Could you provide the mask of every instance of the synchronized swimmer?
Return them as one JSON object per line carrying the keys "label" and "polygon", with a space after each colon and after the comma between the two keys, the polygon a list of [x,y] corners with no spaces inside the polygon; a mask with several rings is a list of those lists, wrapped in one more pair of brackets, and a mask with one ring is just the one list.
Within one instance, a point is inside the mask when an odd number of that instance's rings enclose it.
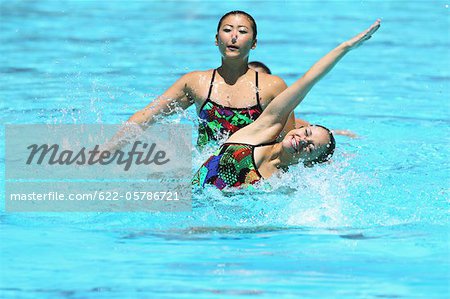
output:
{"label": "synchronized swimmer", "polygon": [[[205,162],[192,181],[198,185],[213,184],[220,188],[252,184],[263,178],[269,177],[278,169],[302,160],[308,166],[328,160],[332,154],[335,146],[334,137],[329,130],[321,126],[312,126],[305,122],[306,126],[296,129],[295,118],[293,111],[316,82],[321,78],[349,51],[368,39],[378,29],[380,22],[376,22],[366,31],[337,47],[320,60],[301,78],[288,88],[282,79],[267,72],[258,72],[250,68],[248,64],[250,51],[257,47],[257,26],[252,16],[242,11],[230,11],[219,20],[215,42],[221,55],[221,64],[218,68],[191,72],[181,77],[159,97],[129,118],[128,123],[136,124],[144,129],[156,121],[156,117],[174,114],[177,108],[186,109],[194,104],[199,118],[198,135],[197,143],[200,148],[207,144],[214,145],[228,137],[226,143],[219,148],[215,155]],[[116,134],[105,150],[112,151],[121,148],[126,142],[124,137],[126,128]],[[242,164],[237,152],[248,161]],[[229,162],[226,157],[232,157]]]}
{"label": "synchronized swimmer", "polygon": [[[245,187],[256,183],[264,178],[268,178],[280,169],[303,161],[305,166],[310,166],[328,161],[335,151],[335,140],[330,130],[320,125],[311,125],[289,131],[281,142],[276,141],[289,116],[295,108],[306,96],[313,86],[331,70],[343,56],[370,38],[380,28],[380,20],[377,20],[371,27],[353,38],[341,44],[327,54],[316,63],[298,80],[274,99],[254,122],[235,133],[200,167],[192,181],[193,185],[204,187],[209,184],[221,189],[228,187]],[[234,26],[241,24],[245,21],[236,17]],[[232,33],[229,39],[233,42],[234,37]]]}
{"label": "synchronized swimmer", "polygon": [[[194,104],[199,120],[197,145],[201,148],[206,145],[216,144],[221,140],[225,139],[240,129],[255,121],[271,101],[288,87],[280,77],[264,73],[259,73],[248,67],[250,51],[257,47],[257,25],[252,16],[242,11],[231,11],[222,16],[218,23],[215,44],[218,48],[221,55],[221,65],[217,68],[187,73],[179,79],[160,96],[128,119],[127,123],[136,124],[144,129],[155,122],[158,117],[171,115],[176,112],[177,108],[186,109]],[[124,136],[128,132],[119,131],[113,139],[107,150],[113,150],[121,147],[126,143]],[[295,118],[292,113],[286,122],[285,132],[295,128]],[[243,23],[235,24],[236,18],[241,19]],[[230,39],[229,34],[235,35]]]}

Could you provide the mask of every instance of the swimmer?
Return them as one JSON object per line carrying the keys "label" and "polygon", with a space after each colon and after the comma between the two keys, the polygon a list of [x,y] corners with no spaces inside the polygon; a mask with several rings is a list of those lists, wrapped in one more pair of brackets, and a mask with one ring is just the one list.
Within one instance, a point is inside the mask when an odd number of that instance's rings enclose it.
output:
{"label": "swimmer", "polygon": [[[217,68],[201,71],[196,71],[186,74],[180,78],[160,96],[143,109],[137,112],[128,119],[127,124],[137,124],[143,129],[154,123],[157,116],[174,114],[177,108],[186,109],[194,104],[199,120],[197,144],[201,147],[212,142],[227,138],[240,129],[254,122],[273,99],[288,87],[280,77],[264,73],[258,73],[248,67],[249,52],[257,47],[257,25],[252,16],[242,11],[231,11],[222,16],[218,23],[215,41],[221,55],[221,65]],[[120,148],[126,144],[127,126],[124,126],[103,149],[113,151]],[[287,132],[296,127],[293,113],[286,122],[286,127],[282,132]]]}
{"label": "swimmer", "polygon": [[[263,63],[259,61],[253,61],[248,63],[249,67],[259,73],[263,73],[272,74],[270,68],[266,65]],[[349,130],[338,130],[334,129],[332,130],[335,135],[341,135],[346,136],[351,138],[355,138],[359,137],[356,134]],[[295,127],[298,128],[311,125],[310,124],[310,123],[305,120],[299,119],[300,118],[295,118]]]}
{"label": "swimmer", "polygon": [[323,57],[317,62],[299,79],[273,100],[269,104],[258,119],[251,124],[233,134],[201,167],[193,177],[192,182],[194,186],[204,187],[208,183],[220,189],[228,187],[248,187],[264,178],[268,178],[280,169],[302,162],[306,166],[310,166],[328,161],[334,153],[335,141],[332,132],[323,126],[311,125],[289,131],[281,142],[276,141],[291,113],[318,81],[323,77],[350,51],[358,47],[365,41],[371,38],[381,25],[378,19],[370,28],[338,46]]}

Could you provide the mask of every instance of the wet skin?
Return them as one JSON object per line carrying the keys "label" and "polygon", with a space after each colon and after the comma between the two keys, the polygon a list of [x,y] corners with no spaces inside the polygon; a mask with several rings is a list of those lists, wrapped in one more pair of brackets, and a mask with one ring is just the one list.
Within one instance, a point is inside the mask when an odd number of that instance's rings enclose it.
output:
{"label": "wet skin", "polygon": [[322,154],[325,150],[330,141],[330,137],[328,131],[318,126],[306,126],[301,128],[292,130],[287,134],[281,143],[284,154],[292,164],[296,163],[300,160],[309,161],[313,160]]}

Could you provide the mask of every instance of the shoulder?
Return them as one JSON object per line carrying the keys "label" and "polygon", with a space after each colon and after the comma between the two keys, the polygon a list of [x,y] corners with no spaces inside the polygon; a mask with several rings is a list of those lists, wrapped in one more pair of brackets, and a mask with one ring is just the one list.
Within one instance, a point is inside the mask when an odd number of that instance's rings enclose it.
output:
{"label": "shoulder", "polygon": [[259,89],[261,89],[267,96],[267,100],[270,101],[287,88],[287,86],[284,80],[278,76],[269,74],[261,73],[259,73]]}
{"label": "shoulder", "polygon": [[214,70],[210,69],[211,70],[199,71],[193,71],[183,75],[179,80],[186,84],[187,86],[194,87],[201,85],[208,84],[211,80],[212,74]]}
{"label": "shoulder", "polygon": [[192,82],[195,83],[203,81],[205,81],[205,80],[209,82],[211,80],[212,72],[213,74],[213,69],[209,69],[211,70],[199,71],[193,71],[186,74],[181,77],[180,79],[182,79],[188,82]]}
{"label": "shoulder", "polygon": [[270,84],[270,85],[275,87],[276,88],[286,88],[287,86],[284,80],[280,77],[275,75],[262,73],[259,73],[259,80],[264,83],[266,84]]}

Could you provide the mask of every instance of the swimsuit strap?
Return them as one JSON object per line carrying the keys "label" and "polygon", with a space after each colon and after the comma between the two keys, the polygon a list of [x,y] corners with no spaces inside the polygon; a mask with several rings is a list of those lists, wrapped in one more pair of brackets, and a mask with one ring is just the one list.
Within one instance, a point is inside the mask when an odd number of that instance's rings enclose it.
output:
{"label": "swimsuit strap", "polygon": [[260,103],[259,93],[258,78],[258,72],[255,71],[256,75],[255,81],[256,89],[256,94],[257,104],[260,108],[262,107]]}
{"label": "swimsuit strap", "polygon": [[264,146],[273,145],[279,143],[275,140],[270,142],[260,144],[258,145],[254,145],[254,147],[260,147]]}
{"label": "swimsuit strap", "polygon": [[213,72],[210,84],[210,86],[208,94],[206,100],[209,100],[210,98],[210,97],[212,90],[213,85],[216,71],[216,69],[214,69]]}
{"label": "swimsuit strap", "polygon": [[222,144],[223,147],[231,145],[238,145],[254,147],[260,147],[264,146],[273,145],[277,143],[279,143],[275,140],[273,141],[256,145],[248,144],[249,143],[235,142],[226,142]]}

